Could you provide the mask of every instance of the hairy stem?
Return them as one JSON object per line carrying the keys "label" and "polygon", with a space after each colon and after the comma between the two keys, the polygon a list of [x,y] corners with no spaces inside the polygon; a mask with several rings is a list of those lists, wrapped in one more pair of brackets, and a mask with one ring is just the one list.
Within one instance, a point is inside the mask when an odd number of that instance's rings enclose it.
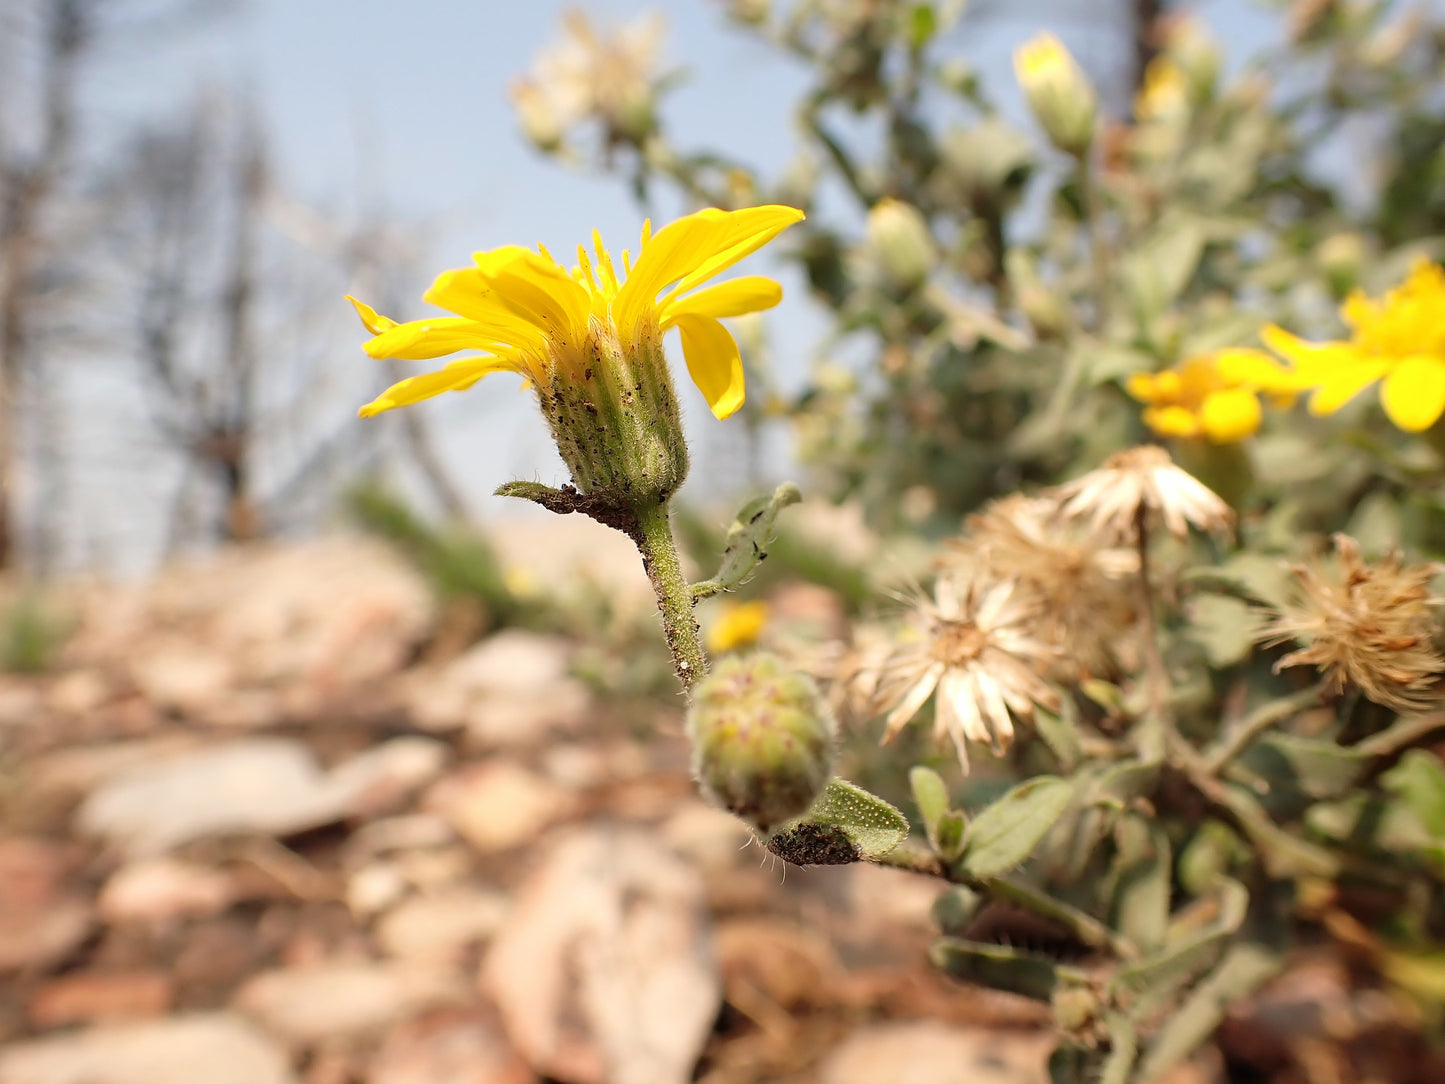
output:
{"label": "hairy stem", "polygon": [[1325,683],[1321,682],[1264,705],[1243,719],[1205,753],[1203,767],[1209,774],[1217,775],[1252,744],[1254,740],[1274,725],[1316,704],[1326,689]]}
{"label": "hairy stem", "polygon": [[691,588],[683,574],[671,528],[668,503],[663,503],[635,508],[637,530],[634,539],[642,555],[644,567],[655,592],[675,670],[684,690],[689,692],[694,682],[707,673],[707,662],[699,634],[699,625],[694,616]]}

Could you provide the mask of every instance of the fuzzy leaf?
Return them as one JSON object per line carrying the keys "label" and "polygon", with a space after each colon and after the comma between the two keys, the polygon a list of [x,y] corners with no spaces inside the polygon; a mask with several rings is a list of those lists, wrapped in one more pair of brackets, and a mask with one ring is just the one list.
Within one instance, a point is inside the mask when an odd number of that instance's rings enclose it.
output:
{"label": "fuzzy leaf", "polygon": [[981,879],[1000,875],[1020,865],[1063,813],[1073,799],[1074,788],[1071,783],[1058,777],[1040,776],[1016,786],[997,801],[983,810],[968,826],[963,853],[957,867],[964,876]]}
{"label": "fuzzy leaf", "polygon": [[888,802],[849,782],[834,777],[806,815],[783,826],[768,837],[764,844],[770,851],[797,865],[819,865],[842,864],[878,858],[894,849],[909,834],[909,823],[902,813]]}
{"label": "fuzzy leaf", "polygon": [[1259,623],[1258,615],[1249,605],[1237,598],[1211,594],[1201,594],[1191,601],[1188,607],[1189,625],[1188,638],[1201,646],[1211,666],[1218,668],[1232,666],[1247,657],[1253,648],[1255,633]]}
{"label": "fuzzy leaf", "polygon": [[959,810],[948,810],[938,819],[935,831],[936,837],[933,841],[935,849],[941,858],[950,863],[956,860],[963,851],[968,821],[965,814]]}
{"label": "fuzzy leaf", "polygon": [[937,968],[958,979],[1044,1001],[1048,1001],[1062,978],[1075,976],[1076,971],[1047,957],[1003,945],[947,937],[936,940],[930,950],[930,959]]}
{"label": "fuzzy leaf", "polygon": [[1163,944],[1168,924],[1171,891],[1172,853],[1168,836],[1159,824],[1136,814],[1127,814],[1115,829],[1118,839],[1117,880],[1114,892],[1114,927],[1146,952]]}
{"label": "fuzzy leaf", "polygon": [[938,773],[928,767],[919,765],[912,768],[909,777],[912,794],[929,837],[931,844],[934,840],[934,826],[938,819],[949,809],[950,801],[946,784]]}
{"label": "fuzzy leaf", "polygon": [[766,547],[771,541],[776,518],[783,508],[801,502],[801,492],[795,484],[788,482],[778,486],[772,496],[756,498],[745,505],[727,531],[725,549],[715,578],[692,585],[693,599],[703,599],[738,586],[751,574],[766,556]]}
{"label": "fuzzy leaf", "polygon": [[1224,945],[1238,930],[1245,916],[1249,902],[1249,892],[1238,882],[1225,879],[1219,903],[1219,912],[1215,920],[1203,928],[1176,932],[1161,949],[1121,969],[1113,979],[1117,988],[1142,996],[1145,1000],[1140,1007],[1146,1009],[1163,1001],[1176,990],[1217,960]]}
{"label": "fuzzy leaf", "polygon": [[1280,957],[1259,944],[1234,945],[1214,971],[1201,982],[1158,1032],[1149,1047],[1136,1079],[1142,1084],[1156,1079],[1170,1068],[1189,1057],[1219,1026],[1229,1005],[1253,992],[1276,973],[1281,965]]}
{"label": "fuzzy leaf", "polygon": [[1240,758],[1240,764],[1275,785],[1288,784],[1314,799],[1330,799],[1349,793],[1369,766],[1371,758],[1358,750],[1340,746],[1328,740],[1302,737],[1286,733],[1267,734],[1252,745]]}

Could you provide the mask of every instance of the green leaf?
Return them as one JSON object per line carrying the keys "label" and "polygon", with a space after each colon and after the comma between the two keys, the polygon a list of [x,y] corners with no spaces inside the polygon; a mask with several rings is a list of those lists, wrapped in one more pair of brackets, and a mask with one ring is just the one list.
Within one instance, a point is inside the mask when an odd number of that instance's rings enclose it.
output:
{"label": "green leaf", "polygon": [[948,811],[950,804],[948,790],[941,776],[932,769],[920,765],[912,768],[909,775],[911,790],[931,844],[936,847],[935,826],[939,818]]}
{"label": "green leaf", "polygon": [[978,814],[967,829],[964,850],[957,867],[964,876],[981,879],[1001,875],[1024,862],[1039,842],[1060,817],[1073,799],[1074,787],[1069,781],[1053,776],[1040,776],[1020,784]]}
{"label": "green leaf", "polygon": [[1118,847],[1116,863],[1117,877],[1114,892],[1114,928],[1145,951],[1154,950],[1163,943],[1168,924],[1172,882],[1172,851],[1168,837],[1158,822],[1130,813],[1122,818],[1116,828]]}
{"label": "green leaf", "polygon": [[1226,880],[1222,882],[1218,916],[1211,922],[1200,929],[1177,929],[1162,948],[1119,970],[1114,979],[1115,988],[1142,997],[1141,1010],[1147,1010],[1162,1003],[1176,990],[1216,961],[1228,940],[1237,932],[1245,917],[1249,902],[1249,892],[1238,881]]}
{"label": "green leaf", "polygon": [[937,968],[958,979],[1048,1002],[1061,979],[1079,976],[1077,970],[1044,956],[997,944],[946,937],[935,942],[930,950],[930,959]]}
{"label": "green leaf", "polygon": [[1141,1084],[1147,1084],[1189,1056],[1212,1035],[1223,1021],[1228,1007],[1257,989],[1279,971],[1281,958],[1260,945],[1251,943],[1232,947],[1219,965],[1166,1021],[1150,1045],[1136,1079]]}
{"label": "green leaf", "polygon": [[1395,766],[1381,776],[1381,781],[1385,788],[1398,796],[1415,814],[1430,833],[1445,840],[1445,767],[1438,757],[1426,751],[1417,749],[1407,752]]}
{"label": "green leaf", "polygon": [[935,832],[936,838],[933,842],[936,851],[945,862],[953,863],[963,851],[966,836],[967,822],[966,814],[959,810],[948,810],[937,821]]}
{"label": "green leaf", "polygon": [[1245,659],[1251,652],[1259,622],[1258,615],[1248,604],[1237,598],[1204,593],[1192,599],[1187,608],[1189,623],[1188,638],[1201,646],[1211,666],[1218,668],[1231,666]]}
{"label": "green leaf", "polygon": [[767,837],[764,845],[773,853],[796,865],[833,865],[876,859],[894,849],[909,833],[909,823],[902,813],[888,802],[849,782],[834,777],[806,815],[783,826]]}
{"label": "green leaf", "polygon": [[1327,740],[1302,737],[1287,733],[1271,733],[1260,738],[1240,758],[1241,765],[1276,786],[1290,785],[1314,799],[1330,799],[1348,794],[1370,766],[1371,758],[1358,750],[1341,746]]}
{"label": "green leaf", "polygon": [[909,12],[909,45],[916,50],[922,48],[936,33],[938,24],[937,15],[931,4],[915,4]]}
{"label": "green leaf", "polygon": [[790,482],[779,485],[771,497],[759,497],[745,505],[727,531],[725,549],[715,578],[692,585],[693,599],[703,599],[737,586],[751,574],[766,556],[766,547],[771,541],[775,521],[782,508],[801,502],[801,492],[795,484]]}
{"label": "green leaf", "polygon": [[1189,216],[1176,215],[1165,218],[1143,242],[1133,246],[1121,269],[1121,276],[1132,300],[1134,311],[1141,322],[1151,321],[1167,309],[1181,294],[1193,276],[1204,250],[1206,232],[1198,221]]}

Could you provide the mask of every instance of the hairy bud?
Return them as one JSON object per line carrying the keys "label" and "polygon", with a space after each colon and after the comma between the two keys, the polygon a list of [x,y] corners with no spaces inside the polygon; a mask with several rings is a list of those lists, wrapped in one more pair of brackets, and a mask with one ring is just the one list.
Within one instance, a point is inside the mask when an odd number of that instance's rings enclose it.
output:
{"label": "hairy bud", "polygon": [[714,801],[764,832],[807,811],[831,778],[835,725],[813,681],[770,654],[725,659],[696,687],[687,722],[693,750],[693,771],[704,791]]}

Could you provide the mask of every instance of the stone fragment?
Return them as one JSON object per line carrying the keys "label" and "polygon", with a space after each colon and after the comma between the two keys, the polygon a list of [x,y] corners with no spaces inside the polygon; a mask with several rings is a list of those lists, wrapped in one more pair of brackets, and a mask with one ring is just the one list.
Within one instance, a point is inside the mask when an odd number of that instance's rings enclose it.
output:
{"label": "stone fragment", "polygon": [[1051,1035],[962,1028],[932,1021],[871,1025],[852,1034],[825,1059],[819,1077],[821,1084],[947,1084],[1048,1084],[1047,1060],[1055,1040]]}
{"label": "stone fragment", "polygon": [[468,949],[490,938],[501,926],[508,912],[508,898],[501,892],[475,887],[460,886],[434,895],[417,896],[405,901],[381,919],[376,928],[377,942],[387,954],[398,959],[440,968],[453,966],[460,961]]}
{"label": "stone fragment", "polygon": [[287,1041],[308,1045],[372,1034],[418,1012],[464,1000],[467,992],[460,984],[439,974],[378,963],[330,963],[270,971],[255,976],[243,985],[235,999],[235,1007]]}
{"label": "stone fragment", "polygon": [[162,971],[143,970],[107,973],[92,971],[75,972],[51,981],[40,988],[29,1003],[28,1014],[31,1024],[41,1030],[76,1024],[158,1016],[170,1008],[174,998],[174,985],[169,975]]}
{"label": "stone fragment", "polygon": [[297,1084],[284,1051],[252,1025],[230,1013],[181,1016],[152,1022],[108,1026],[19,1043],[0,1049],[0,1084],[237,1084]]}
{"label": "stone fragment", "polygon": [[508,1042],[494,1022],[481,1014],[465,1011],[446,1011],[427,1015],[401,1025],[390,1034],[380,1050],[371,1060],[364,1084],[534,1084],[537,1078]]}
{"label": "stone fragment", "polygon": [[112,923],[168,923],[182,918],[212,915],[225,910],[235,898],[236,888],[231,877],[221,870],[168,858],[139,859],[122,867],[107,880],[98,898],[98,912],[104,921]]}
{"label": "stone fragment", "polygon": [[425,795],[424,806],[445,818],[459,834],[480,853],[497,853],[535,839],[548,826],[575,813],[576,799],[573,793],[508,760],[490,760],[469,766],[441,780]]}

